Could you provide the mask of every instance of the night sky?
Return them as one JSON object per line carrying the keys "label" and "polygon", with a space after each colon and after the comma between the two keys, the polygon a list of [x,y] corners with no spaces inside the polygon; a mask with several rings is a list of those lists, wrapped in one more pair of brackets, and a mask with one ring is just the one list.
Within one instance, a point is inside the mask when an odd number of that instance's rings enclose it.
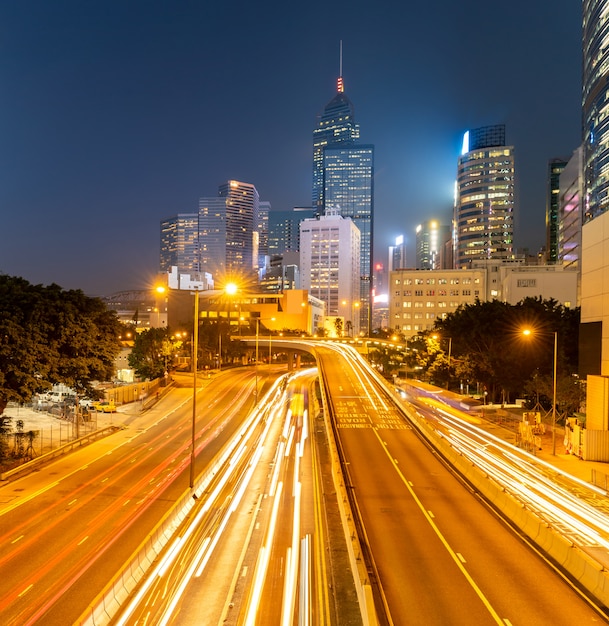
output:
{"label": "night sky", "polygon": [[465,129],[505,123],[508,143],[515,146],[517,185],[516,245],[536,252],[545,242],[545,198],[547,161],[554,157],[571,157],[581,138],[581,3],[573,0],[490,2],[472,0],[413,3],[396,0],[297,3],[206,0],[5,0],[0,6],[0,273],[97,295],[150,286],[158,269],[160,220],[182,212],[196,212],[200,196],[216,195],[220,183],[232,178],[252,183],[276,211],[311,204],[312,134],[317,116],[335,93],[339,66],[339,43],[342,39],[345,91],[354,104],[362,142],[375,144],[375,260],[386,263],[387,248],[399,234],[405,234],[409,263],[414,264],[414,227],[429,218],[450,222],[457,159]]}

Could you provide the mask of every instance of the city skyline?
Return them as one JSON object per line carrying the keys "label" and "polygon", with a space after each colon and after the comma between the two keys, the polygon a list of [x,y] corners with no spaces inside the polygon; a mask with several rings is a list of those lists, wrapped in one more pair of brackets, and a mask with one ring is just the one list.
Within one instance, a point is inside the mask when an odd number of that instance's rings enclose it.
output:
{"label": "city skyline", "polygon": [[548,161],[559,156],[569,158],[581,141],[581,7],[562,0],[548,10],[515,2],[507,15],[490,6],[483,12],[445,2],[441,7],[406,7],[398,2],[384,2],[372,8],[357,2],[347,16],[340,8],[314,3],[297,12],[268,3],[254,8],[245,3],[211,7],[109,2],[98,8],[63,0],[51,6],[42,1],[0,8],[5,63],[0,73],[3,86],[0,200],[6,237],[0,255],[0,272],[21,276],[33,283],[56,284],[102,296],[122,289],[145,288],[159,266],[158,223],[175,214],[197,212],[198,198],[210,195],[223,180],[234,179],[252,183],[276,211],[311,205],[311,131],[325,104],[335,95],[339,66],[339,43],[342,39],[345,92],[354,106],[363,144],[375,144],[375,261],[387,262],[387,250],[403,233],[410,265],[414,263],[415,226],[429,219],[450,220],[461,136],[466,129],[505,123],[508,143],[514,145],[519,188],[515,244],[535,251],[545,243],[545,192]]}

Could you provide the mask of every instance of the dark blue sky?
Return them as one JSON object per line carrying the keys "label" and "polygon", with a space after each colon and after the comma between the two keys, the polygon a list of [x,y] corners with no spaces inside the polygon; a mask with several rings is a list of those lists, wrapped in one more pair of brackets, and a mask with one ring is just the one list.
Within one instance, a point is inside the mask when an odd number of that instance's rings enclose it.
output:
{"label": "dark blue sky", "polygon": [[535,251],[545,243],[545,194],[547,161],[554,156],[570,156],[580,142],[581,42],[581,3],[572,1],[491,3],[473,0],[407,3],[402,0],[302,3],[189,0],[8,0],[0,4],[0,207],[1,223],[0,272],[44,284],[54,283],[98,296],[150,284],[158,268],[160,219],[197,209],[199,196],[216,195],[218,185],[231,177],[255,184],[262,198],[278,210],[311,205],[312,133],[318,114],[335,93],[339,64],[339,41],[343,39],[345,91],[354,104],[363,142],[376,144],[375,203],[375,260],[386,261],[386,250],[398,234],[405,234],[411,263],[416,224],[431,218],[450,221],[456,161],[465,129],[503,122],[516,152],[518,206],[516,244]]}

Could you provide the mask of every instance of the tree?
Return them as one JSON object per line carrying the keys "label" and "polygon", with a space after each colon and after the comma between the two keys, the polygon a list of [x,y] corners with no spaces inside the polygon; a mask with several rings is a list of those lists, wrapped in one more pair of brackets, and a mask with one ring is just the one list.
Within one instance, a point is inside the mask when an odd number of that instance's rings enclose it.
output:
{"label": "tree", "polygon": [[[467,357],[467,371],[456,366],[455,373],[481,383],[488,392],[490,400],[507,399],[516,394],[523,394],[527,381],[537,374],[541,376],[552,374],[554,331],[559,333],[558,371],[569,375],[577,372],[578,336],[580,310],[565,308],[553,299],[526,298],[516,305],[510,305],[496,300],[464,305],[434,325],[433,333],[452,340],[452,357],[458,362]],[[533,337],[529,342],[521,335],[524,327],[534,329]]]}
{"label": "tree", "polygon": [[165,372],[165,357],[164,350],[166,343],[169,339],[169,328],[150,328],[136,335],[132,350],[128,357],[128,363],[135,371],[140,378],[153,380],[154,379],[163,377]]}
{"label": "tree", "polygon": [[53,384],[64,383],[84,395],[93,393],[92,382],[110,380],[114,371],[114,359],[120,349],[119,341],[120,323],[114,312],[109,311],[101,299],[88,297],[80,290],[66,291],[54,284],[48,286],[32,285],[25,279],[0,275],[0,416],[9,401],[24,402],[30,400],[34,394],[50,388]]}

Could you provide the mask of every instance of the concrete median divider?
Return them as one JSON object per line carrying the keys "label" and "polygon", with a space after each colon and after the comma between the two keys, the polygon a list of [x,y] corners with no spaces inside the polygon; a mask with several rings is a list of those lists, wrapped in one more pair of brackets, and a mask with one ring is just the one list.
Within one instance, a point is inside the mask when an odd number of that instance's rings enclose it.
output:
{"label": "concrete median divider", "polygon": [[609,574],[602,562],[596,558],[583,546],[577,546],[569,539],[562,536],[559,530],[555,529],[539,515],[514,497],[495,481],[463,455],[424,418],[398,403],[407,418],[428,442],[454,469],[468,483],[516,529],[524,536],[561,571],[603,607],[609,607]]}
{"label": "concrete median divider", "polygon": [[[362,620],[363,626],[377,626],[379,622],[375,606],[373,591],[367,566],[364,557],[357,526],[354,517],[357,513],[352,510],[351,500],[346,487],[338,450],[331,422],[331,408],[328,404],[328,397],[324,391],[322,395],[326,400],[324,407],[324,422],[327,433],[327,437],[332,467],[332,474],[339,510],[355,584]],[[324,376],[320,376],[320,383],[323,389]]]}

